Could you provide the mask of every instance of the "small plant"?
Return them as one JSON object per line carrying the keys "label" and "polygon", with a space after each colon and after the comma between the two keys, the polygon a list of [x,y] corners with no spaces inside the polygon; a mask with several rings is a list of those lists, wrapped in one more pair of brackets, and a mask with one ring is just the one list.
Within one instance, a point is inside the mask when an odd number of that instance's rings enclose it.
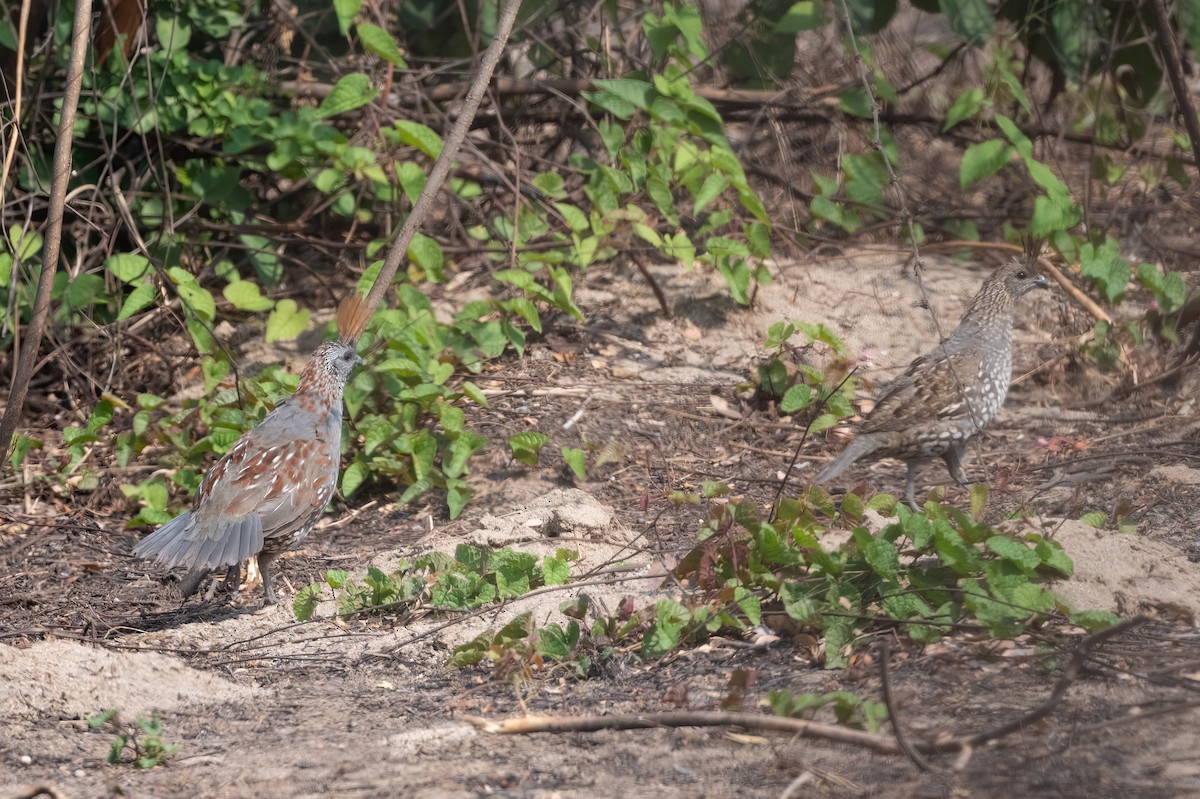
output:
{"label": "small plant", "polygon": [[[727,487],[712,483],[703,487],[703,496],[725,498],[713,506],[693,548],[675,567],[674,577],[694,590],[681,599],[662,599],[637,610],[628,598],[615,615],[598,614],[585,599],[561,606],[568,621],[537,626],[524,616],[497,632],[488,631],[453,651],[451,665],[492,664],[498,677],[526,677],[550,662],[567,665],[581,677],[619,651],[637,651],[645,658],[659,658],[683,646],[696,644],[723,630],[742,635],[761,624],[765,610],[780,611],[824,639],[824,666],[843,668],[862,639],[879,630],[898,630],[917,643],[927,643],[964,630],[1007,639],[1062,617],[1088,629],[1102,629],[1118,620],[1112,613],[1071,610],[1043,584],[1050,578],[1071,575],[1074,565],[1056,541],[1035,527],[1008,533],[981,522],[988,498],[984,486],[972,491],[970,513],[931,501],[917,514],[888,494],[864,499],[846,494],[839,508],[822,488],[812,487],[802,497],[783,500],[773,523],[761,520],[754,504],[732,496]],[[876,708],[855,703],[840,694],[778,703],[792,714],[830,703],[839,717],[870,728],[882,716]],[[899,516],[876,535],[863,525],[866,509]],[[834,527],[850,531],[849,541],[834,548],[821,540]],[[675,500],[699,505],[702,496],[680,494]]]}
{"label": "small plant", "polygon": [[139,715],[134,723],[121,723],[118,708],[111,708],[87,719],[89,728],[95,731],[109,725],[118,735],[111,745],[106,760],[113,765],[129,762],[139,769],[147,769],[162,765],[181,749],[181,745],[167,743],[162,736],[162,722],[153,712],[150,717]]}
{"label": "small plant", "polygon": [[[759,365],[756,380],[759,398],[777,402],[781,415],[804,414],[812,417],[807,428],[812,433],[821,432],[835,426],[839,420],[853,415],[854,380],[846,376],[850,371],[850,362],[846,359],[847,350],[843,342],[824,324],[797,322],[776,322],[770,326],[764,347],[771,353],[766,361]],[[808,362],[807,355],[819,348],[829,349],[834,357],[826,369]],[[789,342],[797,334],[804,336],[805,344],[797,349]]]}
{"label": "small plant", "polygon": [[[579,557],[575,551],[562,549],[539,560],[537,556],[504,548],[496,552],[460,543],[453,558],[442,553],[432,552],[402,563],[391,575],[373,566],[361,582],[352,580],[346,571],[326,571],[324,582],[334,591],[338,615],[346,616],[361,613],[381,613],[396,610],[410,610],[420,606],[462,611],[473,610],[494,601],[520,596],[540,587],[567,583],[571,563]],[[321,594],[321,584],[312,584],[299,591],[292,607],[297,620],[306,621],[312,618]]]}
{"label": "small plant", "polygon": [[561,451],[566,464],[577,479],[582,481],[587,479],[587,454],[585,450],[581,448],[577,448],[563,447]]}
{"label": "small plant", "polygon": [[1131,509],[1128,503],[1122,502],[1117,507],[1110,518],[1108,514],[1101,512],[1090,512],[1080,516],[1080,521],[1092,527],[1100,529],[1110,527],[1122,533],[1133,534],[1137,533],[1137,524],[1131,517]]}
{"label": "small plant", "polygon": [[542,449],[548,444],[549,438],[545,434],[535,431],[526,431],[509,436],[508,443],[514,459],[529,466],[535,466]]}
{"label": "small plant", "polygon": [[832,709],[838,724],[875,733],[879,732],[888,715],[886,705],[881,702],[862,698],[856,694],[848,691],[837,691],[821,694],[807,693],[796,695],[784,690],[770,691],[768,701],[774,715],[793,718],[808,718],[816,711],[827,707]]}
{"label": "small plant", "polygon": [[[562,603],[559,609],[566,619],[565,623],[552,622],[536,627],[529,613],[521,614],[498,631],[487,631],[452,651],[447,665],[462,667],[490,663],[496,678],[517,681],[530,678],[534,672],[553,667],[564,669],[574,677],[582,679],[595,675],[600,664],[614,657],[618,647],[636,645],[637,634],[646,627],[646,614],[635,613],[633,598],[627,596],[614,616],[595,615],[592,601],[585,593],[575,599]],[[587,615],[594,615],[592,625],[587,625]]]}

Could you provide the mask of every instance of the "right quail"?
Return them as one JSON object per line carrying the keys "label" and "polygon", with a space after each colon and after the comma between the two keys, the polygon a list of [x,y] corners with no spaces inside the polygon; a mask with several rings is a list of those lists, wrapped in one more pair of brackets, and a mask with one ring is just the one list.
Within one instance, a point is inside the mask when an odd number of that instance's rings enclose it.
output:
{"label": "right quail", "polygon": [[257,427],[245,433],[208,472],[197,491],[192,509],[168,522],[134,546],[134,555],[157,558],[167,566],[187,565],[190,570],[180,587],[184,598],[193,594],[209,570],[227,566],[235,583],[239,563],[257,553],[267,605],[277,602],[268,571],[271,561],[307,536],[333,496],[339,474],[343,389],[353,369],[362,362],[354,346],[371,313],[355,294],[342,302],[337,315],[339,340],[321,344],[305,366],[295,392],[276,406]]}
{"label": "right quail", "polygon": [[1023,263],[1009,263],[988,277],[951,335],[940,346],[912,361],[906,372],[883,386],[876,405],[863,421],[858,435],[813,479],[817,484],[833,479],[860,458],[896,458],[907,462],[906,501],[916,511],[914,483],[918,467],[933,457],[942,457],[952,477],[964,487],[970,483],[962,467],[966,443],[993,419],[1004,402],[1011,379],[1013,311],[1016,301],[1034,288],[1048,288],[1046,278]]}

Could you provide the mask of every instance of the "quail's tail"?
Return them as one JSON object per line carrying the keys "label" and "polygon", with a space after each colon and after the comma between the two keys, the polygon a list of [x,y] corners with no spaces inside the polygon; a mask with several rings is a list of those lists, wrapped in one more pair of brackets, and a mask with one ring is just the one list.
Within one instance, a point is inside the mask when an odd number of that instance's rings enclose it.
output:
{"label": "quail's tail", "polygon": [[[194,570],[207,570],[239,563],[262,549],[264,536],[261,518],[258,514],[197,525],[188,511],[167,523],[138,543],[132,552],[139,557],[155,557],[169,568],[182,565]],[[190,574],[185,583],[190,582]]]}
{"label": "quail's tail", "polygon": [[183,561],[178,555],[182,544],[186,544],[191,523],[191,513],[187,512],[176,517],[136,544],[133,549],[133,554],[139,557],[157,557],[169,566],[177,565]]}
{"label": "quail's tail", "polygon": [[815,484],[822,484],[836,477],[855,462],[878,448],[879,444],[869,436],[860,434],[851,441],[838,455],[834,460],[818,473],[814,480]]}

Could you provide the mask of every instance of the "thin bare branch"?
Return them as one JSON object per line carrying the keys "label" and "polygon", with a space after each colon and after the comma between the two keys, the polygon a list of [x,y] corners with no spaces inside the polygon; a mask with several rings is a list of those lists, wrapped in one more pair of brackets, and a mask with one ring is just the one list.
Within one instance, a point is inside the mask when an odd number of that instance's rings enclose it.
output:
{"label": "thin bare branch", "polygon": [[383,267],[368,295],[366,305],[368,315],[378,308],[397,271],[406,258],[408,248],[422,222],[429,212],[452,168],[454,160],[465,139],[508,40],[520,6],[520,0],[505,0],[497,23],[494,37],[482,57],[478,71],[464,100],[459,115],[445,140],[442,151],[429,176],[426,184],[400,232],[390,248]]}

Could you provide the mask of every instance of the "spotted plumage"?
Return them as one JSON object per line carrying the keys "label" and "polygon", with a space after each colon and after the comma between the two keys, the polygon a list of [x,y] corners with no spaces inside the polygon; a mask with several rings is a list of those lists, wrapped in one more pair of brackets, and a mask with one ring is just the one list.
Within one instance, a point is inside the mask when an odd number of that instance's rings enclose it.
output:
{"label": "spotted plumage", "polygon": [[1012,370],[1012,329],[1015,303],[1030,290],[1048,287],[1046,278],[1025,264],[1013,263],[1000,268],[986,280],[951,335],[940,346],[914,360],[905,372],[884,386],[874,408],[863,421],[859,433],[839,455],[815,477],[817,484],[832,480],[860,458],[896,458],[907,462],[906,501],[915,509],[915,474],[922,462],[937,457],[943,458],[952,477],[963,486],[970,483],[962,467],[967,442],[989,424],[1005,401]]}
{"label": "spotted plumage", "polygon": [[168,567],[186,566],[190,569],[181,587],[185,598],[193,593],[210,570],[228,566],[232,576],[242,561],[257,553],[268,605],[276,601],[268,569],[274,558],[304,540],[333,496],[339,472],[343,389],[353,369],[362,362],[354,346],[369,316],[356,295],[343,302],[338,315],[339,340],[321,344],[303,369],[296,391],[269,413],[260,425],[244,434],[208,472],[196,493],[192,509],[170,521],[134,546],[134,555],[156,558]]}

